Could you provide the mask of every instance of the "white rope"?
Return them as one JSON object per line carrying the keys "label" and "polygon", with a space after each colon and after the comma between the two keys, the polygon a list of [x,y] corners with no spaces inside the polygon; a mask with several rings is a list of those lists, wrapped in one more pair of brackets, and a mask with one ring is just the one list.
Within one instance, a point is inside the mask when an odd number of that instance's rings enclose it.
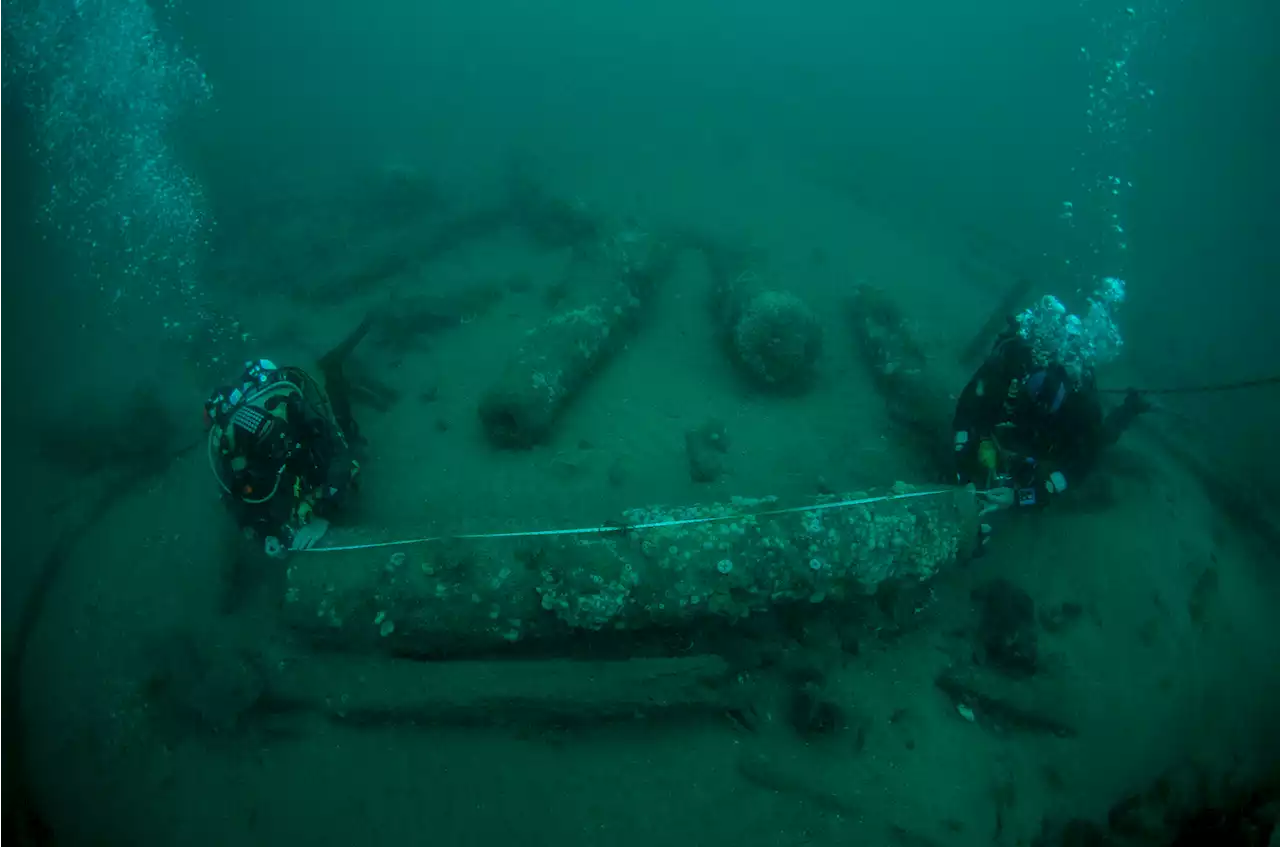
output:
{"label": "white rope", "polygon": [[294,552],[311,553],[337,552],[403,546],[450,540],[470,540],[616,533],[659,528],[795,513],[820,511],[897,500],[902,500],[951,493],[956,489],[945,488],[934,490],[886,495],[805,506],[781,508],[756,512],[663,521],[617,526],[602,526],[582,528],[433,536],[402,540],[319,548],[310,548]]}

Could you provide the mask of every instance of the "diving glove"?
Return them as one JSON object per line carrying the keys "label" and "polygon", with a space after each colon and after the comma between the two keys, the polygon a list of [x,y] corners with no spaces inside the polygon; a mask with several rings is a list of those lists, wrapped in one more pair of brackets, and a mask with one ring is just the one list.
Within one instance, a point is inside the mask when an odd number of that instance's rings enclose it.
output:
{"label": "diving glove", "polygon": [[298,529],[293,537],[290,549],[296,551],[309,549],[322,539],[329,527],[329,523],[325,518],[313,517],[309,522]]}

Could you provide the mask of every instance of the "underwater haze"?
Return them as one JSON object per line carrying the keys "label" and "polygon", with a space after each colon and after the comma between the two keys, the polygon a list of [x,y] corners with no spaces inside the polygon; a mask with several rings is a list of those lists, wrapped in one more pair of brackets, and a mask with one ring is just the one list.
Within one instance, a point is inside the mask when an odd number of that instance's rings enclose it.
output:
{"label": "underwater haze", "polygon": [[[871,3],[319,0],[3,0],[4,828],[17,844],[648,844],[1127,845],[1274,843],[1280,798],[1279,625],[1280,384],[1276,50],[1280,5],[1189,0]],[[961,400],[1006,330],[1110,416],[1141,397],[1143,413],[1046,507],[992,509],[993,495],[956,485]],[[316,547],[276,554],[244,507],[253,488],[229,482],[234,414],[249,404],[260,358],[310,392],[354,469]],[[1020,473],[999,433],[985,489]],[[282,463],[264,502],[290,497]]]}

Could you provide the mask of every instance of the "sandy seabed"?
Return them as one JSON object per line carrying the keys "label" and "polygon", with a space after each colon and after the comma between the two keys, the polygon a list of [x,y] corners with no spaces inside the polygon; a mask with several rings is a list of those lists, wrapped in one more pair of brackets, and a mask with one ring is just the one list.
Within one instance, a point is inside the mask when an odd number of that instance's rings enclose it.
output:
{"label": "sandy seabed", "polygon": [[[200,844],[645,844],[1029,844],[1046,816],[1103,818],[1115,800],[1187,760],[1218,772],[1246,773],[1264,761],[1280,671],[1274,659],[1276,574],[1259,570],[1260,555],[1214,509],[1192,478],[1144,440],[1139,428],[1109,458],[1094,493],[1098,506],[1003,520],[986,556],[939,576],[919,624],[897,638],[873,639],[828,673],[827,684],[866,730],[805,740],[770,712],[747,734],[731,722],[654,727],[641,722],[580,733],[525,733],[516,728],[362,728],[308,721],[293,736],[175,737],[160,735],[141,691],[158,645],[191,631],[279,638],[269,614],[223,617],[225,561],[236,542],[199,450],[123,501],[77,547],[30,647],[23,704],[35,797],[67,843]],[[594,525],[631,506],[723,501],[734,495],[804,500],[825,484],[844,491],[893,483],[914,465],[895,442],[842,319],[841,294],[855,279],[887,284],[920,319],[943,374],[963,385],[953,352],[983,317],[984,299],[946,276],[946,263],[867,221],[858,240],[810,229],[803,249],[777,251],[776,270],[823,318],[826,342],[818,384],[802,398],[763,396],[742,383],[719,348],[705,306],[708,280],[697,256],[685,255],[637,333],[560,420],[552,443],[530,451],[501,452],[487,445],[476,416],[477,399],[502,368],[517,335],[547,315],[541,289],[560,273],[568,256],[532,253],[516,240],[475,246],[424,272],[421,285],[435,291],[523,271],[534,280],[530,290],[510,292],[490,311],[410,352],[364,347],[359,355],[403,395],[387,413],[358,409],[369,444],[365,488],[353,518],[390,536]],[[1001,576],[1026,589],[1041,610],[1076,603],[1084,612],[1075,624],[1039,635],[1043,671],[1019,685],[1072,721],[1076,737],[996,732],[963,716],[933,682],[938,672],[970,648],[974,588]],[[263,300],[261,337],[286,324],[309,343],[269,352],[276,360],[307,362],[345,332],[366,303],[307,313]],[[730,441],[725,478],[703,486],[690,482],[682,434],[712,417],[724,421]],[[825,245],[823,263],[812,263],[811,247]]]}

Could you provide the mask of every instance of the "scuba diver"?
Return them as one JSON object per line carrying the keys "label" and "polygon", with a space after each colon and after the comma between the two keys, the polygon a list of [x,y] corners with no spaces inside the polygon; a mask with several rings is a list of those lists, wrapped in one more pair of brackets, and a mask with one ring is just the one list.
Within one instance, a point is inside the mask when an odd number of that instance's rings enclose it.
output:
{"label": "scuba diver", "polygon": [[308,550],[327,533],[329,521],[358,486],[360,466],[353,453],[360,436],[351,412],[350,388],[343,372],[343,363],[371,326],[368,318],[341,344],[318,362],[325,382],[323,386],[299,367],[278,367],[266,358],[248,363],[237,385],[216,389],[205,404],[210,464],[225,500],[247,538],[261,540],[268,555],[279,558],[291,550]]}
{"label": "scuba diver", "polygon": [[1012,507],[1043,507],[1073,487],[1092,469],[1103,450],[1116,442],[1136,417],[1152,407],[1136,390],[1130,390],[1120,406],[1104,416],[1095,379],[1096,366],[1117,356],[1122,341],[1112,319],[1112,308],[1123,300],[1123,282],[1109,278],[1090,301],[1089,314],[1083,319],[1070,315],[1054,297],[1047,297],[1011,321],[1011,327],[999,336],[992,351],[962,392],[953,418],[955,465],[959,484],[974,484],[985,504],[983,512]]}

